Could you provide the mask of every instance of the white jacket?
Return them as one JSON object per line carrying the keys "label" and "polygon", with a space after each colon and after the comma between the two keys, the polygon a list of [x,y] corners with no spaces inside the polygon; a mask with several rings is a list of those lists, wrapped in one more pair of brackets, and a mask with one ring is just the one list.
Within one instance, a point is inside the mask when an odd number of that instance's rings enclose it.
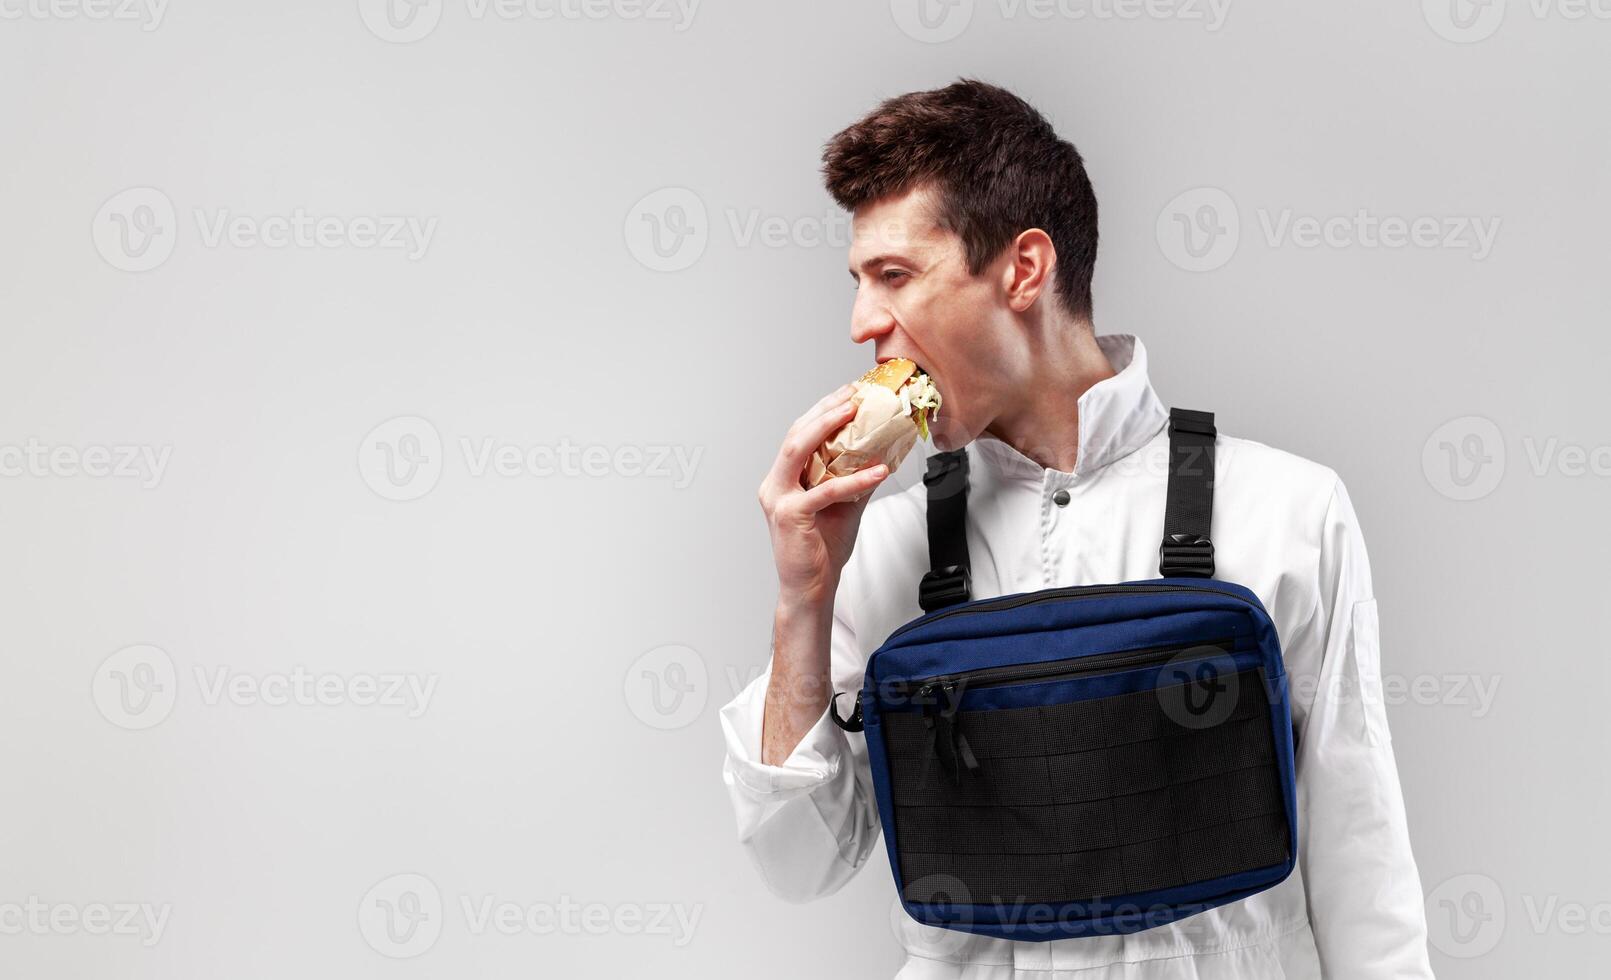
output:
{"label": "white jacket", "polygon": [[[1431,977],[1421,893],[1381,694],[1377,613],[1365,547],[1347,492],[1334,470],[1261,444],[1219,434],[1212,525],[1218,577],[1247,586],[1260,597],[1277,625],[1289,678],[1298,743],[1298,867],[1284,883],[1247,899],[1137,934],[1030,943],[931,929],[899,915],[901,938],[909,954],[901,980],[1036,978],[1230,980],[1327,977],[1348,980]],[[1129,335],[1105,335],[1097,339],[1117,374],[1091,387],[1079,400],[1079,449],[1074,473],[1045,469],[994,436],[983,435],[969,446],[968,538],[974,598],[1076,585],[1157,578],[1167,475],[1167,412],[1149,385],[1144,345]],[[889,878],[862,735],[847,735],[823,717],[781,767],[759,761],[767,673],[753,682],[721,711],[727,752],[724,768],[741,839],[772,891],[794,902],[832,894],[874,857],[875,870]],[[893,630],[921,614],[916,585],[927,568],[926,500],[921,483],[870,503],[837,593],[831,645],[834,689],[853,693],[861,688],[867,657]],[[1061,488],[1070,495],[1063,507],[1052,499]]]}

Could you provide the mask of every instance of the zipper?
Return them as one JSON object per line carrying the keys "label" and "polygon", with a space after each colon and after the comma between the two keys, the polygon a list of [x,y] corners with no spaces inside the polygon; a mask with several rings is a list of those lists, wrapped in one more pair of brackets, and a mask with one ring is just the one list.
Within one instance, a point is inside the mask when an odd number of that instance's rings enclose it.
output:
{"label": "zipper", "polygon": [[959,698],[957,691],[1031,682],[1047,682],[1104,672],[1163,664],[1182,652],[1207,648],[1229,655],[1233,650],[1234,638],[1227,638],[1183,645],[1179,643],[1079,657],[1028,665],[1009,665],[971,670],[892,686],[893,691],[909,690],[915,686],[914,702],[922,704],[940,703],[937,696],[944,694],[948,704]]}
{"label": "zipper", "polygon": [[993,612],[1049,602],[1144,592],[1154,594],[1181,593],[1209,593],[1234,599],[1250,606],[1255,605],[1242,597],[1220,589],[1196,586],[1157,586],[1138,584],[1121,586],[1104,585],[1092,586],[1074,586],[970,603],[957,608],[942,610],[906,624],[895,631],[887,638],[886,643],[911,630],[951,616]]}
{"label": "zipper", "polygon": [[916,687],[914,702],[920,706],[925,726],[932,740],[933,756],[954,785],[959,785],[961,772],[964,768],[973,776],[980,775],[981,767],[964,734],[958,717],[963,693],[967,690],[1012,684],[1041,682],[1166,663],[1181,652],[1207,648],[1227,655],[1233,652],[1234,639],[1226,638],[1202,643],[1174,644],[1092,655],[1037,664],[983,668],[896,685],[896,691]]}

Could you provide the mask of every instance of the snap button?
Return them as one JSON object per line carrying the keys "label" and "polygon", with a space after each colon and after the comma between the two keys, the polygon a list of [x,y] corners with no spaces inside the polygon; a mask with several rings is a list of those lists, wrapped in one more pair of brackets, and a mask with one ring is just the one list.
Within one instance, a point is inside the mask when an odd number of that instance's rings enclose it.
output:
{"label": "snap button", "polygon": [[1070,495],[1066,489],[1058,489],[1053,496],[1053,502],[1059,507],[1066,506],[1070,500]]}

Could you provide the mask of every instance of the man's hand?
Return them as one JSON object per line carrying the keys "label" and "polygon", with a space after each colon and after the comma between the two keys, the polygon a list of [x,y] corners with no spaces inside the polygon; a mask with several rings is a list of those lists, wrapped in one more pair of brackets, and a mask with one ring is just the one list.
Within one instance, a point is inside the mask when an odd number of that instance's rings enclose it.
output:
{"label": "man's hand", "polygon": [[830,642],[834,598],[842,569],[850,557],[861,517],[873,490],[888,476],[888,467],[880,464],[805,490],[800,479],[808,459],[818,446],[855,416],[854,387],[847,384],[816,403],[793,423],[757,496],[768,523],[779,583],[779,596],[774,627],[772,667],[763,726],[762,757],[767,764],[780,764],[821,716],[830,695]]}

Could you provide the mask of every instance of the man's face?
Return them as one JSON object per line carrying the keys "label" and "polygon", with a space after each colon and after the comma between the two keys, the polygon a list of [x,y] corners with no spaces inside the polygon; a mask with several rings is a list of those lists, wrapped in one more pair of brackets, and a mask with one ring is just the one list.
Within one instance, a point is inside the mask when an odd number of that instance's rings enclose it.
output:
{"label": "man's face", "polygon": [[933,215],[929,193],[922,189],[869,204],[855,211],[849,262],[857,287],[850,334],[856,344],[874,340],[877,361],[906,356],[928,372],[941,394],[942,405],[932,433],[936,447],[952,450],[972,440],[992,422],[1011,396],[1010,379],[1020,376],[1028,352],[1006,301],[1007,251],[975,276],[969,273],[962,241],[956,234],[939,226]]}

